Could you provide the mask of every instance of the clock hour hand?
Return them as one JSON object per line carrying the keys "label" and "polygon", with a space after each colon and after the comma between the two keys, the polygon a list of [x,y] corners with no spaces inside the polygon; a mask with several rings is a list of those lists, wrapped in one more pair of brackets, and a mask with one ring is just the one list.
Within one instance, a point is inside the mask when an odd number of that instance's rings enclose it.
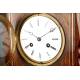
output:
{"label": "clock hour hand", "polygon": [[31,32],[27,31],[25,31],[36,38],[39,38]]}
{"label": "clock hour hand", "polygon": [[54,31],[56,28],[51,28],[49,32],[46,33],[39,38],[41,38]]}

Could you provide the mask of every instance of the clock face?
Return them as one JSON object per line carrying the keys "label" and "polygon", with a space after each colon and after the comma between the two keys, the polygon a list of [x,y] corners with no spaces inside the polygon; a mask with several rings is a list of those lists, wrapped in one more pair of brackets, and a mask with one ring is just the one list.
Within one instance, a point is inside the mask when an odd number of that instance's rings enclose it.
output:
{"label": "clock face", "polygon": [[55,62],[61,55],[63,50],[65,41],[64,38],[64,34],[62,29],[58,22],[52,17],[46,14],[37,14],[39,15],[34,15],[25,20],[25,21],[20,29],[19,34],[20,32],[19,36],[20,44],[19,42],[20,46],[20,49],[21,47],[20,51],[22,50],[23,55],[27,56],[25,58],[31,59],[28,61],[32,62],[36,64],[46,64]]}

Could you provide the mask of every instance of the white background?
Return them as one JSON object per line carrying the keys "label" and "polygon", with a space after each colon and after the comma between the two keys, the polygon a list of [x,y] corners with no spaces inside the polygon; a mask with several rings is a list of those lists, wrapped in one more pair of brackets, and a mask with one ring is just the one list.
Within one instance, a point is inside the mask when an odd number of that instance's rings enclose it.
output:
{"label": "white background", "polygon": [[[71,67],[66,66],[68,67],[60,66],[62,67],[58,66],[44,66],[46,67],[41,66],[37,67],[39,66],[35,66],[27,67],[29,66],[19,67],[20,66],[16,67],[2,67],[4,66],[0,67],[0,80],[80,80],[80,67],[75,67],[69,66]],[[0,13],[11,13],[9,12],[14,13],[33,13],[31,12],[36,13],[34,12],[40,13],[44,13],[42,12],[47,13],[75,13],[75,12],[79,13],[80,11],[80,4],[79,0],[0,0]]]}
{"label": "white background", "polygon": [[18,12],[22,13],[26,12],[24,13],[29,12],[27,13],[32,12],[39,12],[37,13],[41,12],[42,14],[42,12],[47,13],[45,12],[57,13],[55,12],[60,13],[60,12],[63,13],[75,12],[73,13],[78,12],[80,12],[80,0],[0,0],[0,12],[15,12],[13,13],[17,12],[18,14]]}
{"label": "white background", "polygon": [[57,66],[59,67],[55,66],[56,67],[47,66],[45,67],[46,66],[42,67],[44,66],[40,67],[42,66],[37,67],[39,66],[35,66],[27,67],[29,66],[25,67],[26,66],[22,67],[0,67],[0,80],[80,80],[80,67],[61,67]]}

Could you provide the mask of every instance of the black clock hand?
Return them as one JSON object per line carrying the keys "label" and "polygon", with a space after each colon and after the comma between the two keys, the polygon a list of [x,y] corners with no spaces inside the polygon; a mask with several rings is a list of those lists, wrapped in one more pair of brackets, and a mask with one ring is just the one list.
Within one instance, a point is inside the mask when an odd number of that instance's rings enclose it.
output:
{"label": "black clock hand", "polygon": [[56,48],[52,46],[48,43],[47,42],[46,47],[50,48],[49,47],[55,50],[56,50]]}
{"label": "black clock hand", "polygon": [[39,38],[41,38],[54,31],[56,28],[51,28],[49,32],[46,33]]}
{"label": "black clock hand", "polygon": [[56,50],[56,48],[52,46],[49,46],[53,49]]}
{"label": "black clock hand", "polygon": [[24,47],[27,48],[31,45],[29,43],[27,46]]}
{"label": "black clock hand", "polygon": [[26,48],[30,47],[28,46],[33,47],[33,43],[30,43],[26,46],[24,47]]}

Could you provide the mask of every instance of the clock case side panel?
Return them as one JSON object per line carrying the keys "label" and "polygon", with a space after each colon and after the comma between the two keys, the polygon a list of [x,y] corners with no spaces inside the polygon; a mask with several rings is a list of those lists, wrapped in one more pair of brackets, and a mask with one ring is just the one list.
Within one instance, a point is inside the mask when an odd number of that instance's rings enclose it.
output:
{"label": "clock case side panel", "polygon": [[[69,21],[68,25],[63,27],[65,32],[66,42],[64,53],[63,57],[61,61],[60,60],[58,66],[60,63],[61,67],[62,65],[69,66],[77,66],[78,64],[78,57],[77,59],[78,54],[78,50],[79,36],[79,32],[77,22],[77,17],[75,13],[70,13],[70,15],[69,13],[67,17],[69,17],[68,20]],[[67,22],[67,18],[66,21],[65,22]],[[63,23],[62,25],[64,25]],[[65,23],[65,24],[66,24],[67,23]],[[64,28],[65,27],[67,28]],[[65,31],[65,29],[66,29],[66,30]]]}
{"label": "clock case side panel", "polygon": [[[76,41],[78,46],[76,47],[77,57],[76,61],[76,65],[80,66],[80,13],[77,13],[76,16],[76,26],[79,28],[77,28],[79,32],[79,38],[76,38]],[[76,34],[76,36],[77,36],[77,35]]]}

